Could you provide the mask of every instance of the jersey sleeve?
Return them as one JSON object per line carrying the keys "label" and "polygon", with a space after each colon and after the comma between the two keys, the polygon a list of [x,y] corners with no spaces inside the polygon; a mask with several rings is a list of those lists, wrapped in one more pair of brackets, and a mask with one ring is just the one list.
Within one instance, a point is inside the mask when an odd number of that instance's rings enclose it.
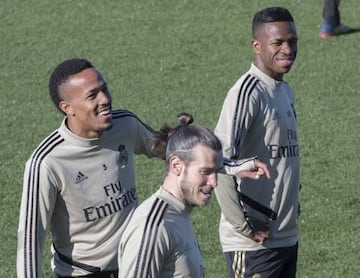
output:
{"label": "jersey sleeve", "polygon": [[218,173],[218,186],[214,189],[216,197],[222,212],[227,222],[229,222],[236,231],[246,236],[250,235],[251,229],[246,219],[242,208],[239,199],[234,178],[228,175]]}
{"label": "jersey sleeve", "polygon": [[[245,138],[249,128],[258,110],[258,105],[256,87],[256,81],[254,78],[247,86],[244,85],[245,81],[239,81],[231,88],[226,97],[216,126],[214,131],[215,135],[219,138],[222,144],[224,157],[232,159],[240,159],[244,158],[239,156],[238,152],[242,147],[243,138]],[[251,89],[247,88],[251,86]],[[246,87],[246,89],[242,88]]]}
{"label": "jersey sleeve", "polygon": [[220,171],[220,173],[224,173],[230,175],[235,176],[238,172],[243,171],[250,171],[255,169],[255,161],[256,157],[249,158],[245,159],[237,160],[227,159],[229,158],[224,157],[223,162],[223,167]]}
{"label": "jersey sleeve", "polygon": [[57,191],[55,187],[51,176],[45,164],[39,162],[35,159],[31,159],[26,164],[24,173],[23,188],[20,211],[18,230],[17,261],[17,274],[19,278],[26,277],[41,277],[42,257],[47,228],[48,228],[56,199]]}

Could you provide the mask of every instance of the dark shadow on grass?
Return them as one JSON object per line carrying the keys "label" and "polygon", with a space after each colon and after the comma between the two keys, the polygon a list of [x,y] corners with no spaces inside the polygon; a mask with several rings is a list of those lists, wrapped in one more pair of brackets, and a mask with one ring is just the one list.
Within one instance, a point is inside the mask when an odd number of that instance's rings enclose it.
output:
{"label": "dark shadow on grass", "polygon": [[340,34],[335,36],[336,37],[342,36],[349,35],[360,32],[360,28],[352,28],[349,32]]}
{"label": "dark shadow on grass", "polygon": [[337,34],[327,37],[321,37],[319,34],[320,38],[325,39],[333,38],[337,37],[341,37],[347,35],[351,35],[357,33],[359,33],[360,32],[360,28],[351,28],[351,30],[350,31],[345,33]]}

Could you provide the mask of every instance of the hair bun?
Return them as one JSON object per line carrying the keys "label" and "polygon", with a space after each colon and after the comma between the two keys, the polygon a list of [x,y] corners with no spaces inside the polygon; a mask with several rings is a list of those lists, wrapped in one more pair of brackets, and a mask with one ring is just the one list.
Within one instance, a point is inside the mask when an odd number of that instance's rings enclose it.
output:
{"label": "hair bun", "polygon": [[187,126],[194,122],[192,121],[194,120],[192,115],[188,113],[184,112],[183,112],[179,114],[178,115],[177,117],[179,121],[181,126]]}

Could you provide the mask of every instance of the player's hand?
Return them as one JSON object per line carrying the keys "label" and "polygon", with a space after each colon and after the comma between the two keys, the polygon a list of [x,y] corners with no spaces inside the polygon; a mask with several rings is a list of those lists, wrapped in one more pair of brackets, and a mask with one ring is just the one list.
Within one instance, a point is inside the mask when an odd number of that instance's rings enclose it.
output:
{"label": "player's hand", "polygon": [[265,241],[269,238],[269,232],[267,231],[257,231],[250,234],[249,238],[258,243],[262,245],[263,245]]}
{"label": "player's hand", "polygon": [[254,169],[250,170],[247,170],[239,171],[236,175],[241,178],[245,178],[258,179],[262,176],[266,176],[269,180],[270,178],[270,172],[266,164],[256,159],[255,160],[255,165]]}
{"label": "player's hand", "polygon": [[248,221],[250,226],[252,227],[252,231],[250,235],[249,234],[249,238],[261,244],[265,244],[264,243],[269,237],[269,226],[267,223],[254,219],[249,219]]}

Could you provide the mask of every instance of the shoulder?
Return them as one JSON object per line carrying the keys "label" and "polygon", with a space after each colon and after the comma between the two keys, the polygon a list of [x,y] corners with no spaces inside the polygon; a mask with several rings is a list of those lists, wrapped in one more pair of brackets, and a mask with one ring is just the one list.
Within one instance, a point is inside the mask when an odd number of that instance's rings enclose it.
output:
{"label": "shoulder", "polygon": [[136,114],[128,110],[122,109],[118,109],[120,110],[113,110],[112,113],[112,118],[114,122],[119,122],[124,121],[127,123],[132,123],[132,124],[146,127],[146,129],[152,130],[152,128],[141,120]]}
{"label": "shoulder", "polygon": [[261,86],[261,82],[259,78],[250,72],[247,72],[239,78],[236,82],[228,92],[224,101],[223,110],[234,109],[232,110],[237,111],[240,109],[245,109],[244,105],[246,106],[251,103],[256,105],[260,101],[263,89]]}
{"label": "shoulder", "polygon": [[126,118],[136,118],[136,119],[138,118],[135,113],[132,112],[128,110],[122,109],[116,109],[118,110],[113,110],[112,113],[113,119]]}
{"label": "shoulder", "polygon": [[173,222],[180,216],[177,210],[173,208],[171,204],[159,196],[156,193],[150,197],[143,202],[135,211],[131,221],[139,223],[144,223],[145,226],[144,229],[149,230],[153,230],[165,232],[172,229],[173,226],[177,224]]}
{"label": "shoulder", "polygon": [[112,113],[112,120],[115,122],[125,121],[126,122],[131,122],[135,123],[137,122],[141,122],[137,115],[134,113],[128,110],[125,110],[121,109],[119,110],[113,110]]}
{"label": "shoulder", "polygon": [[148,221],[152,219],[156,219],[158,223],[162,221],[164,214],[168,207],[168,203],[161,199],[155,194],[154,194],[145,200],[136,208],[131,220],[131,222],[138,221],[142,222],[145,221],[143,220]]}
{"label": "shoulder", "polygon": [[168,208],[168,204],[154,195],[153,195],[142,202],[135,210],[128,224],[123,237],[122,241],[126,241],[128,237],[135,238],[145,238],[142,240],[146,240],[147,235],[157,235],[153,240],[163,241],[164,239],[168,239],[168,230],[165,224],[166,222],[166,212]]}
{"label": "shoulder", "polygon": [[228,97],[235,98],[239,99],[240,98],[256,94],[258,92],[257,91],[261,90],[260,79],[250,72],[247,72],[239,78],[233,86],[229,91],[228,93]]}
{"label": "shoulder", "polygon": [[55,130],[49,135],[44,139],[41,142],[35,149],[32,153],[29,159],[29,161],[36,161],[37,163],[41,163],[44,159],[52,155],[57,148],[62,145],[65,140],[65,139],[58,130]]}
{"label": "shoulder", "polygon": [[281,84],[285,91],[289,94],[293,94],[293,90],[291,86],[288,82],[284,81],[281,83]]}

